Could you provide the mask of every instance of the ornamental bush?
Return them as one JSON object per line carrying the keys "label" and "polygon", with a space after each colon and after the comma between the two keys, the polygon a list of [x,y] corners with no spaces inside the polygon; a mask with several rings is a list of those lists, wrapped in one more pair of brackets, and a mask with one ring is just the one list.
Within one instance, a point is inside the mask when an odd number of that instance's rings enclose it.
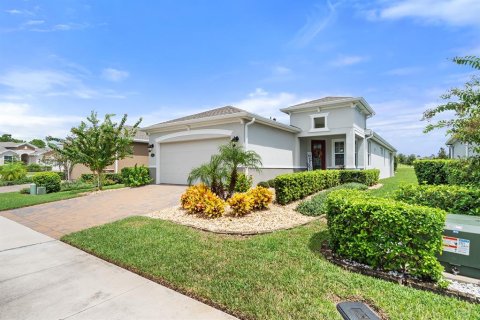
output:
{"label": "ornamental bush", "polygon": [[246,193],[235,193],[232,197],[227,200],[229,201],[227,201],[231,208],[233,212],[234,216],[243,216],[251,212],[253,208],[254,203],[253,198],[250,194]]}
{"label": "ornamental bush", "polygon": [[394,194],[395,199],[412,204],[418,204],[442,209],[452,214],[460,214],[480,216],[480,188],[472,188],[450,185],[403,185]]}
{"label": "ornamental bush", "polygon": [[222,216],[225,210],[225,202],[212,192],[206,185],[202,184],[197,184],[199,185],[190,186],[181,197],[180,201],[181,203],[181,207],[186,210],[190,214],[200,214],[211,218],[218,217]]}
{"label": "ornamental bush", "polygon": [[2,166],[0,174],[3,180],[8,181],[12,181],[21,180],[25,178],[27,173],[25,166],[20,162],[11,162],[13,163],[9,163]]}
{"label": "ornamental bush", "polygon": [[431,185],[446,184],[448,180],[447,176],[447,172],[448,166],[451,162],[456,160],[448,160],[437,159],[433,160],[417,160],[413,162],[415,172],[418,180],[419,184],[429,184]]}
{"label": "ornamental bush", "polygon": [[315,170],[313,171],[307,171],[280,175],[275,178],[275,183],[276,201],[283,205],[293,201],[301,199],[309,195],[322,190],[336,186],[340,184],[340,170]]}
{"label": "ornamental bush", "polygon": [[353,182],[363,184],[368,186],[372,186],[378,183],[379,179],[380,171],[377,169],[368,169],[364,170],[340,170],[340,184],[352,183]]}
{"label": "ornamental bush", "polygon": [[300,202],[296,209],[296,211],[308,216],[318,216],[326,213],[325,201],[328,195],[332,192],[338,190],[346,189],[353,190],[365,190],[369,188],[366,185],[358,183],[353,182],[351,183],[343,184],[339,186],[328,189],[315,195],[309,200]]}
{"label": "ornamental bush", "polygon": [[258,186],[248,191],[248,195],[252,196],[251,197],[253,202],[252,208],[255,210],[260,210],[267,209],[270,203],[272,202],[273,198],[273,194],[268,188],[260,187],[262,186]]}
{"label": "ornamental bush", "polygon": [[338,190],[330,194],[326,201],[330,248],[339,256],[372,266],[387,271],[398,271],[405,272],[423,279],[437,281],[441,279],[443,269],[435,256],[441,252],[442,246],[442,234],[446,216],[446,212],[440,209],[413,205],[389,199],[373,197],[359,191],[345,190]]}
{"label": "ornamental bush", "polygon": [[54,172],[41,172],[35,174],[32,179],[34,183],[38,186],[43,186],[46,188],[46,192],[49,193],[56,192],[60,191],[61,187],[61,180],[59,175]]}
{"label": "ornamental bush", "polygon": [[146,185],[152,182],[149,172],[148,168],[143,165],[139,167],[135,164],[135,167],[128,167],[122,168],[121,173],[121,179],[126,186],[133,187],[137,187],[141,186]]}
{"label": "ornamental bush", "polygon": [[473,157],[475,158],[464,159],[460,159],[449,162],[447,168],[447,183],[453,185],[468,185],[473,186],[480,187],[480,157]]}
{"label": "ornamental bush", "polygon": [[[123,182],[122,175],[117,173],[103,173],[102,176],[102,185],[109,185],[121,183]],[[88,174],[82,174],[80,178],[83,182],[97,184],[96,178],[97,180],[97,178],[95,174],[90,173]]]}
{"label": "ornamental bush", "polygon": [[[251,175],[248,175],[248,176],[243,173],[238,173],[237,175],[237,179],[234,191],[237,192],[246,192],[251,188],[253,183],[253,179]],[[230,183],[230,177],[228,177],[226,185],[228,186]]]}

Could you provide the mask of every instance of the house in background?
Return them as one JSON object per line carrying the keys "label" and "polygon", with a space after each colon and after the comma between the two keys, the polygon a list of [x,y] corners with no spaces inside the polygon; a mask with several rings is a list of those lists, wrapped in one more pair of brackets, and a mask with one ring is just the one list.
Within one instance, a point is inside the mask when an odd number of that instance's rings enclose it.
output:
{"label": "house in background", "polygon": [[[123,159],[115,161],[113,165],[106,168],[105,172],[110,173],[120,173],[122,168],[127,167],[132,167],[136,165],[140,166],[143,165],[148,166],[148,142],[149,142],[147,134],[141,130],[137,130],[136,134],[133,139],[132,145],[133,151],[132,155]],[[80,178],[82,174],[87,173],[92,173],[90,169],[85,166],[81,164],[76,164],[73,168],[71,176],[71,179],[76,179]]]}
{"label": "house in background", "polygon": [[449,157],[452,159],[463,158],[467,158],[473,156],[477,156],[478,154],[473,151],[472,146],[464,143],[460,141],[453,137],[451,137],[451,138],[447,140],[446,145],[448,146],[449,150]]}
{"label": "house in background", "polygon": [[43,156],[49,152],[51,152],[51,150],[44,148],[40,148],[36,146],[29,143],[23,142],[19,143],[13,142],[0,142],[0,165],[2,165],[14,161],[21,161],[26,165],[35,163],[36,164],[41,164]]}
{"label": "house in background", "polygon": [[230,106],[215,109],[149,126],[142,129],[148,134],[150,143],[153,147],[149,161],[149,168],[155,183],[176,184],[186,184],[191,169],[209,161],[212,154],[217,153],[219,146],[233,140],[243,145],[245,149],[257,152],[262,157],[263,167],[261,173],[245,168],[246,173],[253,176],[255,182],[271,179],[280,174],[305,170],[328,169],[337,169],[341,168],[352,170],[370,168],[379,168],[381,178],[393,176],[393,162],[396,149],[384,139],[367,127],[367,120],[374,115],[374,111],[363,98],[345,97],[327,97],[285,108],[280,110],[290,116],[290,124],[285,124]]}

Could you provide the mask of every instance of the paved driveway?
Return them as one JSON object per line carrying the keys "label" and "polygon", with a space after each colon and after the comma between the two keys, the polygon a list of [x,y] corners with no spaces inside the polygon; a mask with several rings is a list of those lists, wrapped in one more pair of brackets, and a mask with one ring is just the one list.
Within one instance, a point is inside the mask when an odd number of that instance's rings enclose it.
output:
{"label": "paved driveway", "polygon": [[20,223],[32,229],[57,239],[66,234],[121,219],[129,216],[145,214],[157,210],[177,205],[181,194],[187,187],[168,185],[150,185],[138,188],[128,188],[106,191],[81,197],[1,212],[0,215]]}
{"label": "paved driveway", "polygon": [[119,319],[146,319],[181,320],[185,319],[234,320],[235,318],[211,307],[88,254],[59,241],[34,231],[13,221],[0,217],[0,319],[7,319]]}

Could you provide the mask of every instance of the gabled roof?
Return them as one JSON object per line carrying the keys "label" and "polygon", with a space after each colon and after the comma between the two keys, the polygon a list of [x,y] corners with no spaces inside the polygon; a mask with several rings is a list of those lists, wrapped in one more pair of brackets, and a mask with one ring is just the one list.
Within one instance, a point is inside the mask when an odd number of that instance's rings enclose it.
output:
{"label": "gabled roof", "polygon": [[200,123],[205,123],[234,118],[251,120],[255,118],[257,122],[291,132],[300,132],[300,129],[271,119],[266,118],[232,106],[221,107],[213,109],[187,116],[167,121],[143,128],[141,129],[147,132],[149,132],[161,129],[180,127]]}
{"label": "gabled roof", "polygon": [[[139,128],[138,127],[135,136],[133,137],[133,141],[136,142],[148,142],[149,138],[146,132],[143,131]],[[123,126],[128,129],[130,129],[133,127],[131,126],[127,125]]]}
{"label": "gabled roof", "polygon": [[302,103],[285,108],[279,109],[283,112],[288,114],[291,112],[309,109],[316,108],[341,106],[347,104],[353,103],[358,105],[363,108],[365,113],[371,115],[375,114],[374,110],[370,106],[363,97],[335,97],[329,96],[326,97]]}
{"label": "gabled roof", "polygon": [[393,152],[397,152],[397,149],[394,147],[389,143],[382,137],[378,134],[372,130],[372,140],[373,140],[382,145],[388,149]]}

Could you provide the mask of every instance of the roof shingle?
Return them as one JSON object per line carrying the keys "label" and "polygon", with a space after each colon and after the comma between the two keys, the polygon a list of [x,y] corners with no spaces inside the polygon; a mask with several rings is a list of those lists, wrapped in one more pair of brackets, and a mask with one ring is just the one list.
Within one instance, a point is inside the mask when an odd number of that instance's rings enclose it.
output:
{"label": "roof shingle", "polygon": [[232,106],[225,106],[218,108],[209,110],[191,115],[163,122],[161,123],[170,123],[191,120],[196,119],[207,118],[211,117],[218,116],[233,114],[243,112],[247,112],[243,110]]}

